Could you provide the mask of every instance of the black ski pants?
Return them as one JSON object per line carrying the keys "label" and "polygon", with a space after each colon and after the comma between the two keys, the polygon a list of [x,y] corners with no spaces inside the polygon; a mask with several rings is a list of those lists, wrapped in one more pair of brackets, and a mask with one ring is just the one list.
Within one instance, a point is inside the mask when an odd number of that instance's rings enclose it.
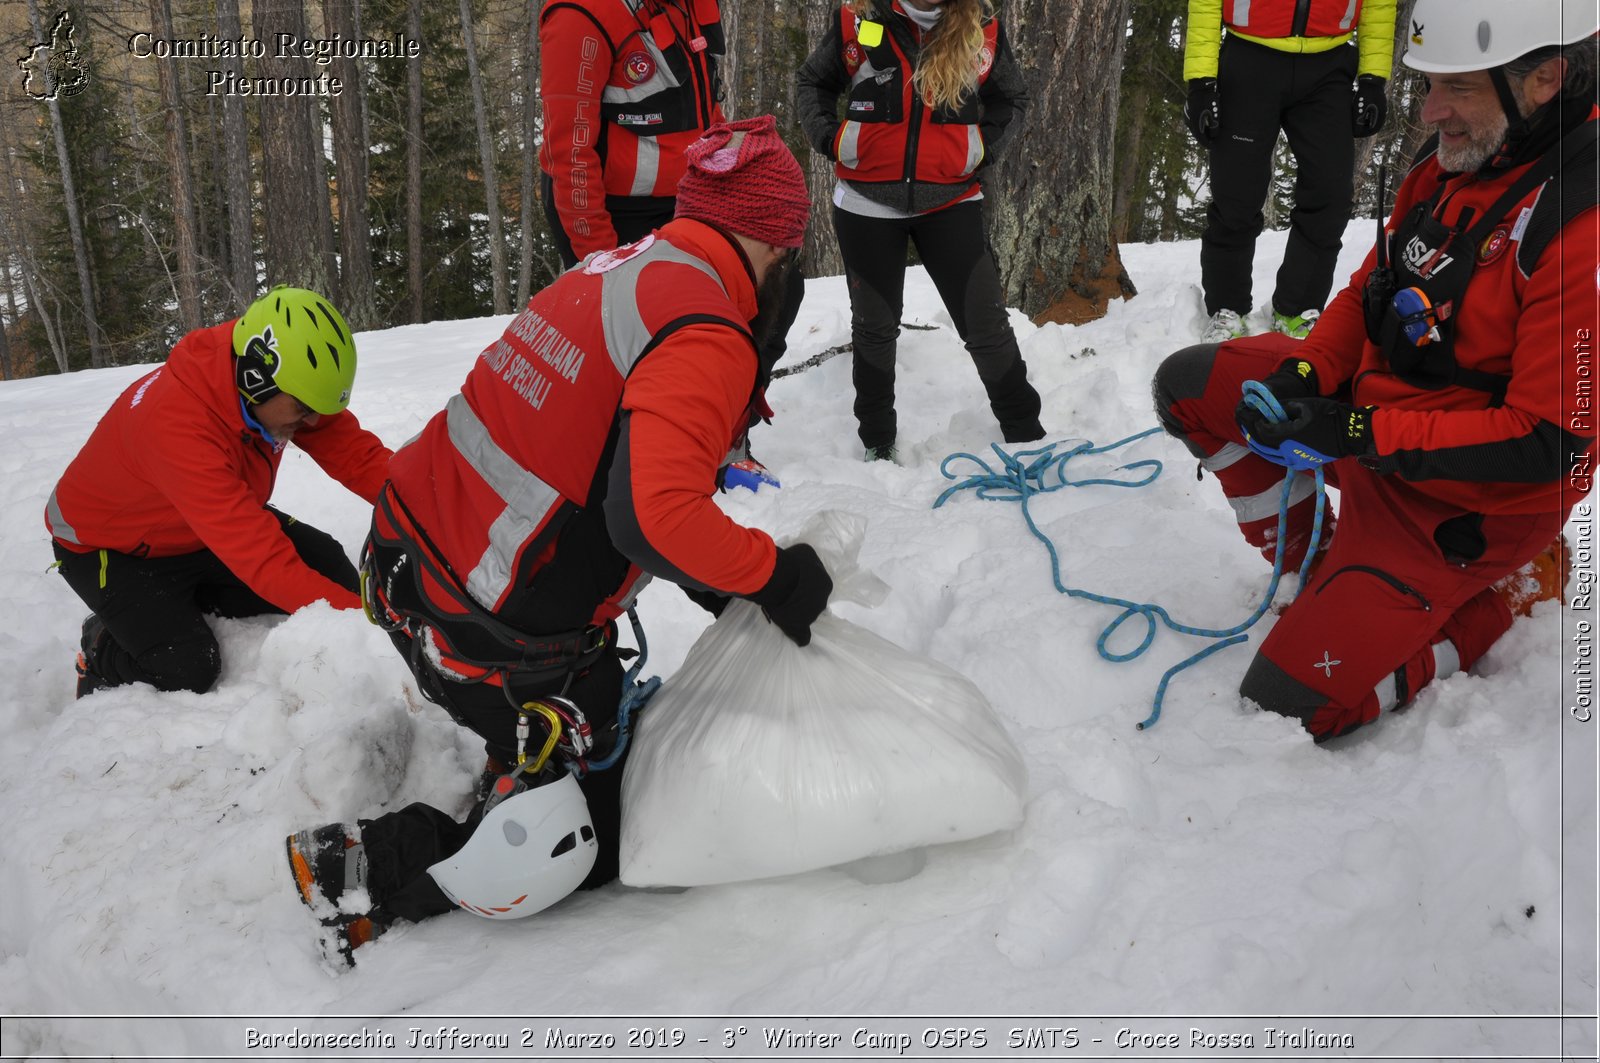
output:
{"label": "black ski pants", "polygon": [[[632,243],[674,219],[676,197],[631,197],[607,196],[606,203],[620,246]],[[788,331],[797,317],[804,294],[804,276],[798,267],[788,270],[784,303],[763,343],[763,354],[767,365],[774,365],[786,352]],[[578,257],[562,224],[554,203],[553,183],[548,176],[541,174],[541,198],[547,221],[564,269],[571,269],[578,261]]]}
{"label": "black ski pants", "polygon": [[895,370],[908,242],[915,246],[977,370],[1005,439],[1011,443],[1039,438],[1040,396],[1027,379],[1026,367],[1008,320],[996,259],[986,237],[980,201],[968,201],[940,210],[903,219],[871,218],[834,207],[833,220],[846,273],[852,320],[854,407],[861,443],[869,449],[891,445],[896,441]]}
{"label": "black ski pants", "polygon": [[[190,690],[202,694],[214,685],[220,673],[220,655],[216,639],[204,618],[205,613],[232,618],[284,613],[250,589],[210,550],[163,557],[138,556],[109,550],[74,553],[57,543],[54,548],[62,577],[106,627],[110,639],[96,647],[88,647],[90,672],[110,686],[143,681],[163,691]],[[342,545],[328,534],[269,507],[303,561],[314,570],[355,593],[358,589],[357,574]]]}
{"label": "black ski pants", "polygon": [[1296,166],[1289,238],[1272,299],[1273,309],[1288,316],[1325,307],[1352,202],[1354,152],[1352,94],[1358,55],[1353,44],[1314,54],[1290,54],[1228,34],[1221,47],[1218,76],[1220,133],[1209,149],[1211,200],[1201,246],[1201,273],[1207,314],[1230,308],[1243,316],[1252,309],[1252,265],[1256,241],[1264,225],[1263,207],[1273,173],[1273,157],[1280,129],[1285,135]]}
{"label": "black ski pants", "polygon": [[[372,903],[371,917],[385,923],[400,919],[416,921],[453,910],[455,906],[427,872],[432,865],[453,855],[465,845],[482,819],[484,794],[479,795],[468,815],[459,823],[447,812],[419,802],[360,824],[362,841],[368,862],[367,886]],[[508,769],[516,764],[516,709],[501,686],[453,682],[435,672],[429,675],[427,694],[459,723],[484,739],[487,755]],[[599,755],[605,756],[614,737],[625,669],[613,649],[569,681],[565,676],[528,683],[513,674],[507,681],[518,704],[543,696],[562,695],[576,703],[593,726]],[[579,888],[592,890],[617,878],[624,757],[605,771],[592,772],[579,779],[595,830],[598,850],[595,866]],[[527,756],[536,756],[546,734],[541,717],[532,716]],[[411,659],[411,637],[402,630],[390,634],[401,655]]]}

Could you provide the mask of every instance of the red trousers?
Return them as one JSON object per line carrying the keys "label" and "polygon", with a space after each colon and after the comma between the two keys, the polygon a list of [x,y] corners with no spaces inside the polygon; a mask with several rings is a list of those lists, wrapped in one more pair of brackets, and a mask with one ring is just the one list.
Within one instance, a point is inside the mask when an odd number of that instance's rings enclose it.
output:
{"label": "red trousers", "polygon": [[[1336,531],[1305,588],[1265,638],[1242,683],[1241,694],[1267,709],[1298,718],[1318,740],[1343,734],[1405,704],[1431,679],[1470,668],[1511,625],[1511,610],[1488,588],[1547,548],[1567,521],[1564,513],[1482,515],[1439,503],[1399,477],[1382,475],[1346,458],[1326,467],[1328,483],[1340,492]],[[1216,477],[1238,516],[1242,534],[1270,559],[1285,470],[1245,449],[1234,415],[1244,381],[1264,378],[1294,353],[1295,339],[1271,335],[1179,350],[1158,369],[1154,385],[1157,412],[1168,431],[1182,440]],[[1284,571],[1295,570],[1305,553],[1314,500],[1310,475],[1296,481],[1286,540]]]}

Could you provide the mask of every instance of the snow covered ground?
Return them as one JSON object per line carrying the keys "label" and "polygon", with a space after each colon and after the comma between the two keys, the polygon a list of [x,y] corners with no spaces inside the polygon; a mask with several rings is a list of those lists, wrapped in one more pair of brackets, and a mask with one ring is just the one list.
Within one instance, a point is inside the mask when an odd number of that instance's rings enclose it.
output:
{"label": "snow covered ground", "polygon": [[[1424,691],[1411,710],[1321,749],[1289,721],[1245,707],[1236,688],[1270,614],[1243,645],[1216,654],[1175,679],[1158,726],[1138,732],[1162,672],[1204,644],[1166,631],[1133,663],[1106,663],[1093,646],[1115,609],[1059,595],[1018,507],[962,496],[933,511],[946,454],[987,451],[996,434],[974,372],[925,273],[911,271],[907,303],[900,353],[901,466],[859,461],[846,356],[776,382],[769,396],[780,417],[755,435],[755,450],[785,486],[721,497],[731,515],[782,536],[825,507],[868,517],[863,559],[892,589],[881,607],[840,606],[847,619],[962,672],[984,692],[1023,753],[1029,777],[1026,820],[1017,831],[933,849],[914,878],[877,886],[836,870],[668,893],[609,886],[522,922],[494,923],[460,913],[392,931],[343,973],[325,965],[283,863],[285,833],[418,800],[464,811],[482,758],[479,743],[419,697],[399,657],[363,616],[314,606],[292,617],[217,622],[225,662],[219,687],[202,697],[125,687],[74,702],[71,664],[84,608],[54,573],[40,513],[54,480],[138,366],[0,384],[0,671],[0,822],[0,1013],[3,1058],[119,1053],[154,1058],[344,1058],[362,1051],[251,1046],[246,1028],[353,1033],[385,1027],[399,1039],[393,1058],[470,1057],[459,1039],[406,1050],[409,1029],[512,1030],[512,1047],[478,1056],[586,1057],[549,1037],[543,1016],[653,1016],[689,1031],[687,1046],[642,1053],[722,1058],[763,1054],[762,1027],[838,1031],[841,1042],[790,1040],[776,1051],[793,1056],[893,1056],[903,1027],[913,1054],[1135,1058],[1594,1058],[1595,725],[1572,721],[1562,698],[1580,616],[1548,603],[1517,624],[1477,669]],[[1238,536],[1218,490],[1175,441],[1156,435],[1110,457],[1076,459],[1075,475],[1145,457],[1166,462],[1151,487],[1065,490],[1036,503],[1069,585],[1166,606],[1180,621],[1223,628],[1250,614],[1270,574]],[[1200,326],[1196,243],[1124,247],[1138,296],[1084,327],[1037,327],[1012,314],[1053,438],[1110,442],[1154,425],[1148,386],[1155,366]],[[352,409],[391,446],[407,440],[445,401],[504,318],[367,333]],[[274,501],[358,549],[369,510],[292,450]],[[671,676],[708,619],[671,587],[658,584],[641,601],[654,672]],[[849,339],[843,280],[813,280],[791,342],[790,364]],[[1284,245],[1279,232],[1262,238],[1255,287],[1264,299]],[[1372,222],[1353,222],[1339,276],[1357,264]],[[626,1022],[560,1021],[564,1034],[609,1028],[627,1054]],[[1011,1028],[1078,1027],[1018,1049]],[[956,1048],[925,1029],[983,1027]],[[133,1018],[251,1013],[281,1020]],[[904,1018],[761,1021],[777,1015]],[[729,1050],[719,1031],[749,1029]]]}

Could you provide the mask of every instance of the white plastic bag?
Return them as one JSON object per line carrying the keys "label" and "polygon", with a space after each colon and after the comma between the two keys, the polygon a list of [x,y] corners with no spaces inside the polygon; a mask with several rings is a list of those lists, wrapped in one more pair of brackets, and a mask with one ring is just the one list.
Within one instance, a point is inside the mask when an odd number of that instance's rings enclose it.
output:
{"label": "white plastic bag", "polygon": [[[981,693],[965,677],[825,611],[815,622],[809,647],[797,647],[750,602],[735,600],[692,647],[681,669],[667,681],[642,713],[624,778],[620,878],[632,886],[692,886],[784,875],[1009,829],[1022,821],[1026,774],[1020,754]],[[851,515],[824,513],[796,538],[813,544],[835,580],[834,598],[876,605],[887,588],[855,563],[865,522]]]}

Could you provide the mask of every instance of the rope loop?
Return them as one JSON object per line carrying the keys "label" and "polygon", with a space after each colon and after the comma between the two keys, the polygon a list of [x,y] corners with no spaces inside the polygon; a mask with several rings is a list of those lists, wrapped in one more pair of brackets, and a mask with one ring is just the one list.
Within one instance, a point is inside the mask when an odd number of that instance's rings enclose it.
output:
{"label": "rope loop", "polygon": [[[1095,641],[1098,654],[1109,662],[1124,663],[1140,657],[1152,646],[1161,626],[1176,632],[1216,641],[1168,669],[1160,679],[1149,715],[1135,727],[1145,731],[1159,720],[1166,691],[1176,674],[1225,648],[1247,641],[1246,633],[1270,608],[1283,574],[1283,554],[1291,491],[1298,471],[1287,470],[1279,509],[1272,579],[1262,601],[1247,619],[1229,628],[1206,628],[1177,622],[1160,604],[1135,602],[1068,586],[1063,579],[1059,551],[1050,537],[1039,528],[1028,506],[1033,496],[1071,487],[1107,486],[1134,488],[1147,486],[1158,478],[1163,467],[1158,459],[1142,459],[1117,467],[1122,472],[1146,471],[1141,476],[1123,479],[1096,476],[1074,481],[1067,475],[1067,464],[1077,456],[1110,452],[1164,430],[1156,426],[1099,448],[1085,440],[1057,454],[1056,443],[1008,454],[998,443],[991,446],[999,460],[996,467],[970,453],[959,452],[946,457],[939,467],[942,477],[958,481],[941,492],[931,508],[938,509],[957,493],[969,490],[980,500],[1018,502],[1030,533],[1044,545],[1050,557],[1052,581],[1058,593],[1118,608],[1122,611],[1103,629]],[[1321,538],[1326,502],[1323,469],[1315,469],[1316,499],[1312,534],[1299,574],[1302,586]],[[1244,399],[1271,421],[1281,421],[1287,416],[1273,392],[1255,380],[1244,383]],[[1123,652],[1111,650],[1109,643],[1123,625],[1137,616],[1147,624],[1143,637],[1133,649]],[[954,469],[958,462],[967,462],[976,469],[963,477]]]}

